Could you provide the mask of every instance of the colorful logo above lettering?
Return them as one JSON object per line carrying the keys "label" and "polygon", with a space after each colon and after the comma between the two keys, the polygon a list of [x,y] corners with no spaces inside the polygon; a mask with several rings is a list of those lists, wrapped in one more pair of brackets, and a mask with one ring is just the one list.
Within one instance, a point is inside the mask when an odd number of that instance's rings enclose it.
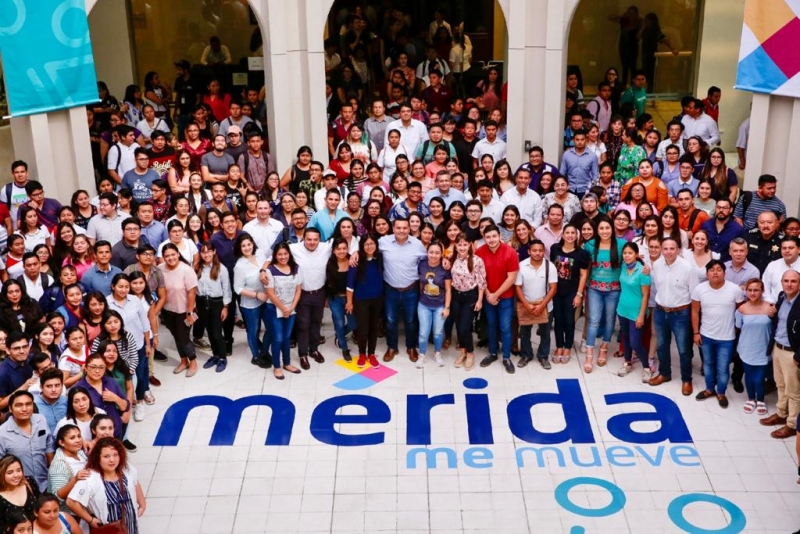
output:
{"label": "colorful logo above lettering", "polygon": [[367,363],[365,368],[358,368],[356,361],[347,362],[340,358],[336,363],[348,370],[355,373],[335,383],[334,386],[340,389],[351,391],[366,389],[371,387],[397,374],[395,370],[383,365],[377,368],[373,368]]}
{"label": "colorful logo above lettering", "polygon": [[3,57],[3,67],[10,108],[13,116],[22,116],[79,106],[99,101],[93,55],[84,0],[0,0],[0,51]]}

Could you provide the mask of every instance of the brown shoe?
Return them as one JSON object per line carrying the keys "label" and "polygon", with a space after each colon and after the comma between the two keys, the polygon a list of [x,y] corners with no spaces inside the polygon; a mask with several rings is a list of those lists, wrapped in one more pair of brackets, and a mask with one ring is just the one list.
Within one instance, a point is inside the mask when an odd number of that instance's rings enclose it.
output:
{"label": "brown shoe", "polygon": [[149,378],[149,382],[151,385],[156,387],[161,386],[161,382],[158,378],[154,376],[150,376]]}
{"label": "brown shoe", "polygon": [[445,338],[443,342],[442,349],[443,350],[448,350],[451,344],[451,339],[449,338]]}
{"label": "brown shoe", "polygon": [[309,370],[310,366],[307,355],[300,355],[299,359],[300,361],[301,368],[304,370]]}
{"label": "brown shoe", "polygon": [[759,422],[761,425],[768,426],[781,425],[785,425],[787,419],[783,417],[780,417],[777,413],[773,413],[773,414],[766,418],[760,419]]}
{"label": "brown shoe", "polygon": [[419,355],[418,349],[414,348],[413,349],[409,349],[408,348],[407,353],[411,362],[417,362]]}
{"label": "brown shoe", "polygon": [[690,396],[693,392],[693,386],[691,382],[683,382],[682,385],[681,391],[684,396]]}
{"label": "brown shoe", "polygon": [[671,382],[671,377],[666,377],[663,375],[657,375],[657,376],[650,379],[649,381],[649,385],[653,386],[657,386],[667,382]]}
{"label": "brown shoe", "polygon": [[395,357],[397,353],[397,351],[393,349],[388,349],[384,355],[383,357],[383,361],[386,362],[391,362]]}
{"label": "brown shoe", "polygon": [[787,426],[782,426],[782,427],[774,431],[770,434],[772,438],[779,439],[784,439],[789,438],[795,436],[797,431]]}
{"label": "brown shoe", "polygon": [[312,359],[314,359],[316,363],[321,364],[325,362],[324,358],[319,351],[313,351],[310,355]]}

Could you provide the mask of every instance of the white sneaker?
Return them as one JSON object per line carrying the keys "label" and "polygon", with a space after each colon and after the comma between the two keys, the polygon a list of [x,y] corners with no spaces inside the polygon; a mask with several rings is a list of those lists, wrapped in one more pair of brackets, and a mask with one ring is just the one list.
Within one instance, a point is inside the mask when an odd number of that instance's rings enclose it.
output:
{"label": "white sneaker", "polygon": [[442,356],[440,352],[435,352],[434,356],[434,360],[437,366],[442,367],[444,367],[445,363]]}
{"label": "white sneaker", "polygon": [[628,376],[626,375],[632,370],[633,366],[632,364],[628,363],[623,363],[623,364],[620,368],[616,374],[620,377]]}
{"label": "white sneaker", "polygon": [[652,377],[652,372],[650,368],[648,367],[644,367],[642,374],[642,382],[644,383],[648,383]]}
{"label": "white sneaker", "polygon": [[153,395],[150,390],[146,390],[144,394],[144,400],[146,404],[151,405],[155,403],[155,398]]}
{"label": "white sneaker", "polygon": [[415,363],[416,368],[421,369],[422,369],[425,363],[426,358],[425,354],[419,354],[418,359]]}
{"label": "white sneaker", "polygon": [[134,421],[139,422],[143,421],[145,417],[145,411],[143,403],[138,403],[134,406],[133,415]]}

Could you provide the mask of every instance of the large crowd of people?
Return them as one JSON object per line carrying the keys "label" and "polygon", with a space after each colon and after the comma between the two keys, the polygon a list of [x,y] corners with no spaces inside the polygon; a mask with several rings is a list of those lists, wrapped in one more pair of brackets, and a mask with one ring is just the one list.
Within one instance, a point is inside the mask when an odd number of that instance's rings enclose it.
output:
{"label": "large crowd of people", "polygon": [[[624,378],[639,370],[642,381],[656,387],[671,382],[677,353],[682,395],[694,395],[694,373],[703,375],[696,400],[715,399],[721,408],[729,408],[729,384],[776,440],[795,436],[800,406],[800,329],[800,224],[776,195],[777,178],[763,174],[755,191],[744,191],[720,147],[715,117],[721,91],[713,87],[705,100],[688,97],[663,136],[647,112],[646,73],[634,70],[627,88],[611,67],[592,100],[584,99],[571,72],[566,79],[567,103],[561,162],[551,164],[538,146],[515,171],[506,160],[506,93],[497,69],[489,69],[473,90],[464,87],[469,38],[437,14],[424,56],[415,56],[399,30],[388,61],[385,94],[375,89],[382,78],[364,67],[365,20],[356,13],[348,19],[339,42],[326,43],[329,109],[328,154],[316,155],[304,145],[288,169],[276,169],[262,129],[267,115],[260,88],[247,89],[240,99],[221,93],[218,80],[208,80],[204,92],[185,60],[178,61],[173,95],[149,72],[143,90],[131,84],[121,104],[100,84],[101,103],[87,111],[97,170],[97,191],[76,191],[70,199],[51,199],[22,160],[11,164],[12,181],[0,189],[0,280],[0,412],[0,528],[27,520],[41,533],[123,521],[132,534],[147,503],[127,454],[136,450],[126,431],[145,416],[166,363],[158,333],[169,330],[180,360],[171,373],[225,372],[229,358],[245,356],[280,381],[323,363],[321,326],[328,307],[340,356],[361,368],[395,362],[402,372],[416,372],[398,358],[402,347],[416,369],[452,366],[476,373],[498,362],[510,375],[535,362],[544,370],[579,359],[575,372],[609,372]],[[247,348],[233,350],[235,327],[245,328]],[[746,130],[740,140],[740,167],[745,167]],[[766,394],[777,389],[777,403],[769,407]],[[445,32],[453,43],[441,60]],[[386,351],[379,358],[377,338],[385,337]]]}

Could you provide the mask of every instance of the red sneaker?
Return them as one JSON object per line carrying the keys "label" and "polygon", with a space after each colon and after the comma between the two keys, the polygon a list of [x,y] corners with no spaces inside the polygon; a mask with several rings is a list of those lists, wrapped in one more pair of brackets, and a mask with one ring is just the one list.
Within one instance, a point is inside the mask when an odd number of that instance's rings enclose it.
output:
{"label": "red sneaker", "polygon": [[364,354],[360,354],[357,363],[358,368],[364,368],[367,360],[367,356]]}
{"label": "red sneaker", "polygon": [[379,368],[380,364],[378,360],[374,354],[370,354],[368,357],[370,365],[374,368]]}

